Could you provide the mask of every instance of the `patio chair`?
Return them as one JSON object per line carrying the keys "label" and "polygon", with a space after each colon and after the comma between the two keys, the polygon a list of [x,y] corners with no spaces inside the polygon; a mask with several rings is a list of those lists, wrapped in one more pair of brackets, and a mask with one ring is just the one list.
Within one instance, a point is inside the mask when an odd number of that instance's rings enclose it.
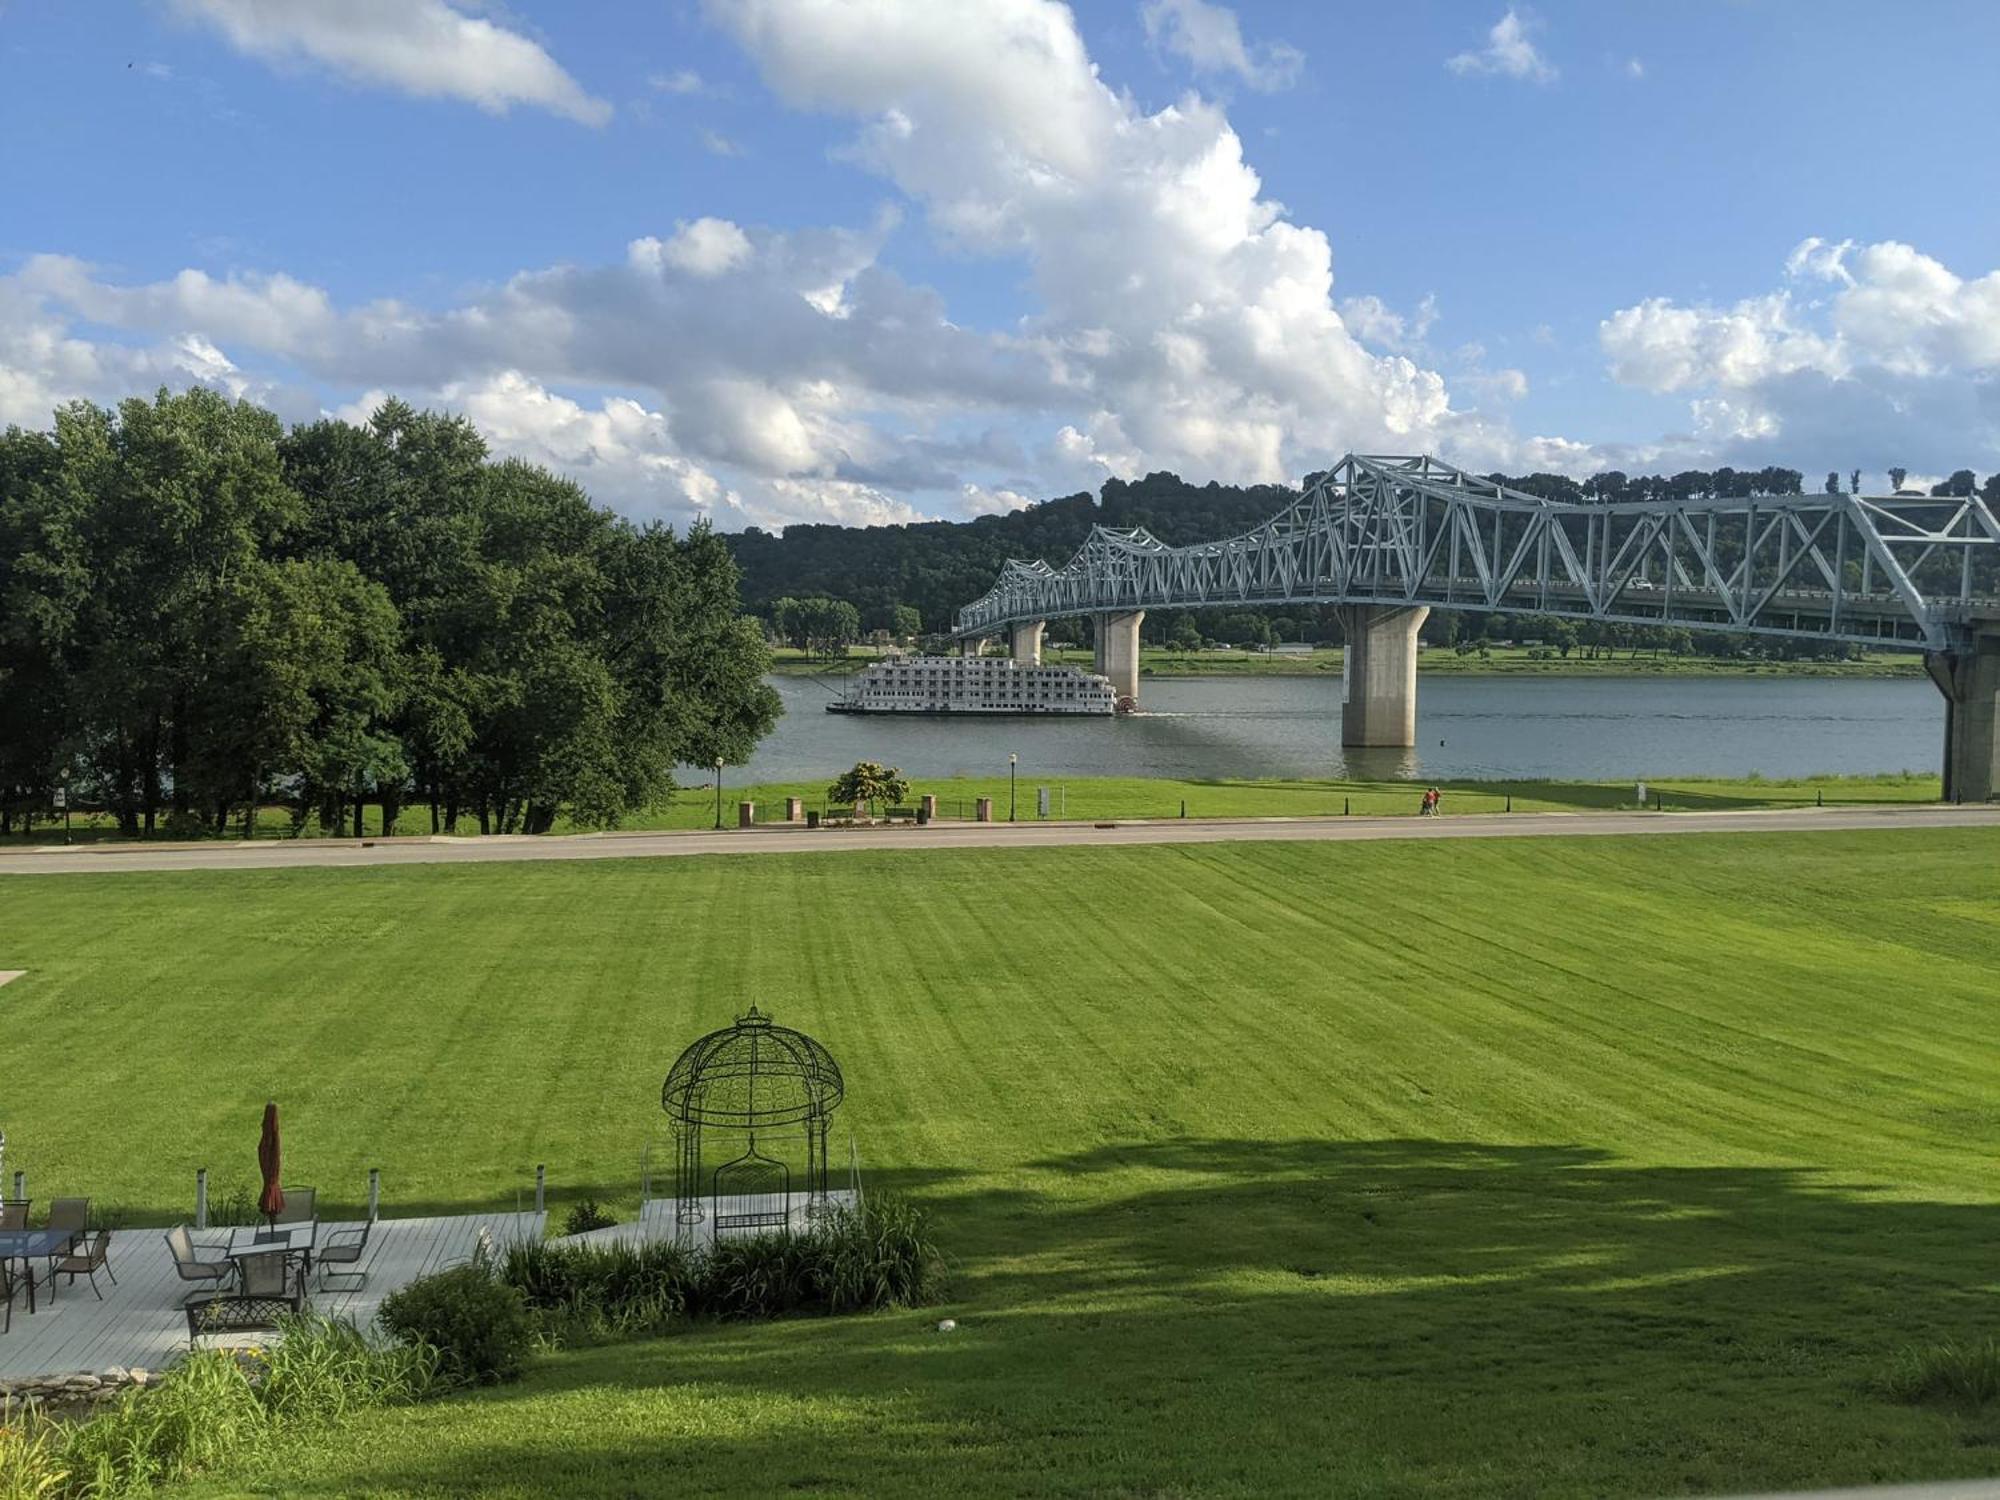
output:
{"label": "patio chair", "polygon": [[309,1274],[316,1251],[318,1220],[316,1205],[316,1189],[310,1187],[294,1188],[283,1188],[287,1206],[275,1218],[274,1225],[307,1225],[310,1230],[306,1243],[300,1250],[304,1271]]}
{"label": "patio chair", "polygon": [[[50,1200],[46,1227],[53,1231],[67,1231],[73,1236],[72,1245],[75,1237],[81,1237],[88,1227],[90,1199],[86,1197],[69,1197]],[[52,1271],[54,1262],[69,1251],[67,1245],[63,1250],[49,1255]]]}
{"label": "patio chair", "polygon": [[[358,1226],[346,1226],[331,1231],[326,1242],[316,1252],[322,1290],[327,1288],[329,1276],[337,1276],[347,1284],[335,1289],[345,1291],[359,1290],[366,1283],[366,1273],[358,1268],[363,1258],[372,1228],[372,1223],[364,1223]],[[355,1268],[336,1272],[329,1269],[335,1265]]]}
{"label": "patio chair", "polygon": [[90,1236],[82,1248],[73,1247],[69,1254],[53,1257],[47,1283],[52,1299],[55,1291],[54,1280],[57,1275],[67,1275],[73,1288],[75,1276],[82,1274],[88,1278],[94,1294],[102,1301],[102,1295],[95,1282],[95,1275],[100,1271],[107,1275],[115,1286],[117,1281],[108,1264],[108,1247],[111,1236],[110,1229],[100,1229]]}
{"label": "patio chair", "polygon": [[17,1278],[11,1273],[8,1262],[0,1259],[0,1334],[11,1329],[11,1310],[16,1288]]}
{"label": "patio chair", "polygon": [[29,1209],[32,1199],[5,1199],[0,1201],[0,1232],[26,1229]]}
{"label": "patio chair", "polygon": [[227,1258],[208,1260],[200,1259],[186,1226],[182,1224],[167,1232],[165,1238],[178,1275],[182,1281],[199,1283],[211,1287],[234,1276],[236,1267]]}
{"label": "patio chair", "polygon": [[191,1348],[201,1335],[278,1329],[285,1317],[301,1312],[304,1299],[303,1279],[294,1277],[291,1270],[292,1254],[281,1249],[266,1253],[240,1257],[242,1280],[238,1290],[198,1298],[185,1304]]}

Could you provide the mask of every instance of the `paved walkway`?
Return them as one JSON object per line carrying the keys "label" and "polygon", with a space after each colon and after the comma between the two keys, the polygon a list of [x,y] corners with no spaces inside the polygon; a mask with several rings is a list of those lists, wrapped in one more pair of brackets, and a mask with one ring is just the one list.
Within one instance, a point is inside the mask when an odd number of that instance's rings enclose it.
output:
{"label": "paved walkway", "polygon": [[811,830],[780,824],[719,832],[663,832],[469,838],[415,838],[365,842],[325,840],[180,845],[48,846],[0,853],[0,875],[96,872],[370,866],[497,861],[639,858],[686,855],[1212,843],[1237,841],[1292,842],[1824,831],[1957,827],[2000,828],[2000,805],[1954,807],[1925,805],[1743,811],[1472,814],[1423,819],[1414,816],[1130,821],[1099,823],[943,823]]}

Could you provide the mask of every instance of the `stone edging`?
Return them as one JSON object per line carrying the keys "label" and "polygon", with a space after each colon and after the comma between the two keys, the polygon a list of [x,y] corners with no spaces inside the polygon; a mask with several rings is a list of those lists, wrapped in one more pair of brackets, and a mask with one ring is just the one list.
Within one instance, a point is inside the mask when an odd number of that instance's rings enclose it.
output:
{"label": "stone edging", "polygon": [[98,1372],[81,1371],[64,1374],[49,1374],[0,1379],[0,1406],[13,1402],[30,1403],[53,1402],[65,1403],[106,1401],[131,1388],[142,1387],[158,1379],[157,1374],[142,1367],[112,1366]]}

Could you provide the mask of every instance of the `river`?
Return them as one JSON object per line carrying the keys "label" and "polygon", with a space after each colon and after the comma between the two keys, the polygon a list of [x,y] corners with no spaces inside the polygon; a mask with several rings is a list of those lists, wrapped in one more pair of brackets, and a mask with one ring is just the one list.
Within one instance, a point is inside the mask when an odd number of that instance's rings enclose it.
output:
{"label": "river", "polygon": [[1339,744],[1340,680],[1327,676],[1145,680],[1142,713],[1118,719],[992,719],[832,715],[824,711],[829,685],[810,678],[774,676],[786,714],[735,780],[778,782],[821,778],[867,758],[924,778],[1002,774],[1010,752],[1036,778],[1106,776],[1200,778],[1530,778],[1607,780],[1700,775],[1781,777],[1935,769],[1941,754],[1942,700],[1926,679],[1429,676],[1420,681],[1418,744],[1412,751],[1344,750]]}

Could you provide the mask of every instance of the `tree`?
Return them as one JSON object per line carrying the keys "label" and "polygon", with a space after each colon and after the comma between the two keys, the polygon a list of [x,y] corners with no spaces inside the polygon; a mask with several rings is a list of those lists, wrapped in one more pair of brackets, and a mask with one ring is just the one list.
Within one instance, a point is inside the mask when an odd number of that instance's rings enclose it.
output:
{"label": "tree", "polygon": [[1935,497],[1964,498],[1973,496],[1977,487],[1977,478],[1971,469],[1961,469],[1954,472],[1946,479],[1933,486],[1930,493]]}
{"label": "tree", "polygon": [[885,769],[880,763],[863,761],[858,763],[828,786],[827,797],[830,803],[854,807],[858,815],[864,805],[877,804],[893,806],[902,802],[909,792],[909,782],[896,767]]}
{"label": "tree", "polygon": [[1201,641],[1200,633],[1192,615],[1184,611],[1175,614],[1168,631],[1167,645],[1178,650],[1191,650],[1199,648]]}
{"label": "tree", "polygon": [[1840,484],[1838,471],[1829,471],[1826,476],[1823,493],[1830,495],[1836,495],[1840,493]]}
{"label": "tree", "polygon": [[921,635],[923,627],[923,617],[918,609],[905,603],[894,606],[891,615],[891,633],[900,639],[909,640]]}
{"label": "tree", "polygon": [[1903,487],[1908,471],[1905,467],[1892,467],[1887,470],[1892,492],[1899,492]]}
{"label": "tree", "polygon": [[1862,494],[1862,470],[1854,469],[1850,475],[1850,493],[1857,495]]}

